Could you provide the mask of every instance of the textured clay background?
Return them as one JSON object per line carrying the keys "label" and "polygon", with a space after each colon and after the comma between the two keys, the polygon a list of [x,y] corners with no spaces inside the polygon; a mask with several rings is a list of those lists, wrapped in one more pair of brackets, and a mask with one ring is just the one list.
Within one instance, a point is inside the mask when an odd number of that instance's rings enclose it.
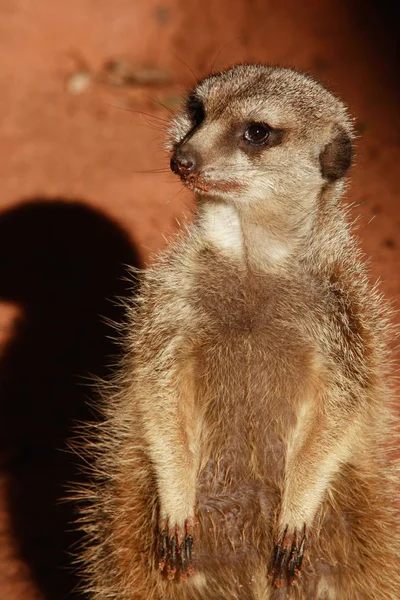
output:
{"label": "textured clay background", "polygon": [[105,376],[116,352],[104,317],[119,319],[120,311],[110,299],[130,293],[128,283],[122,279],[125,264],[139,265],[149,262],[181,220],[190,217],[190,199],[168,169],[168,160],[162,149],[164,121],[179,102],[180,95],[199,77],[238,61],[278,63],[307,70],[343,98],[357,118],[358,140],[357,158],[346,200],[352,204],[364,250],[371,256],[372,278],[380,278],[382,289],[398,308],[400,296],[399,264],[400,190],[398,166],[400,157],[397,16],[391,6],[341,0],[318,2],[251,0],[0,0],[0,326],[1,342],[0,383],[0,597],[5,600],[82,598],[75,589],[77,579],[70,569],[70,552],[79,539],[69,526],[75,506],[61,501],[70,480],[79,479],[77,460],[65,451],[75,423],[95,419],[86,402],[93,392],[88,383],[91,375]]}

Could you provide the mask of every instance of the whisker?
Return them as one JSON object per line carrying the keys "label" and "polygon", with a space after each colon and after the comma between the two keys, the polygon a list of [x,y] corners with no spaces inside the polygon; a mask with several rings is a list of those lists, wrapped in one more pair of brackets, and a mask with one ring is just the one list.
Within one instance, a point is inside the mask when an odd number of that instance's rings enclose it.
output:
{"label": "whisker", "polygon": [[[111,107],[119,110],[128,112],[141,115],[142,116],[146,116],[159,121],[163,122],[167,124],[169,123],[169,119],[166,119],[153,114],[142,111],[137,110],[126,107],[119,106],[108,102],[103,103]],[[168,107],[163,107],[166,108]]]}
{"label": "whisker", "polygon": [[142,170],[138,170],[126,169],[119,166],[114,166],[114,168],[120,171],[125,173],[138,174],[168,174],[171,172],[169,168],[152,169]]}
{"label": "whisker", "polygon": [[144,95],[145,97],[151,101],[157,104],[169,112],[169,114],[174,115],[175,113],[175,111],[169,107],[165,105],[159,100],[155,98],[152,98],[152,97],[145,94]]}
{"label": "whisker", "polygon": [[143,116],[143,117],[147,125],[156,130],[162,132],[166,133],[166,126],[159,126],[158,123],[152,123],[149,119],[149,118],[144,115]]}
{"label": "whisker", "polygon": [[199,77],[189,65],[182,59],[177,54],[173,53],[172,53],[174,57],[186,67],[193,76],[196,84],[198,82],[200,78]]}
{"label": "whisker", "polygon": [[218,59],[222,53],[227,47],[229,45],[234,42],[235,42],[239,41],[239,37],[235,37],[228,41],[220,48],[210,66],[210,72],[213,72],[215,65]]}
{"label": "whisker", "polygon": [[165,201],[165,204],[169,204],[169,203],[177,198],[185,189],[183,185],[182,185],[180,190],[171,198]]}

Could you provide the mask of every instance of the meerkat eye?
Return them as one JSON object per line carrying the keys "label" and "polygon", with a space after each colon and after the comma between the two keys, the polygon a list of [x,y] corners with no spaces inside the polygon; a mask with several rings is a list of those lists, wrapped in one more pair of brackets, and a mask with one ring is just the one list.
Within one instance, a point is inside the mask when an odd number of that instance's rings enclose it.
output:
{"label": "meerkat eye", "polygon": [[266,143],[269,137],[271,129],[268,125],[261,123],[251,123],[246,129],[244,133],[244,139],[249,143],[256,145],[262,145]]}
{"label": "meerkat eye", "polygon": [[192,95],[188,98],[186,106],[187,111],[192,122],[195,127],[199,126],[203,122],[205,118],[205,111],[204,106],[201,100],[199,100],[196,96]]}

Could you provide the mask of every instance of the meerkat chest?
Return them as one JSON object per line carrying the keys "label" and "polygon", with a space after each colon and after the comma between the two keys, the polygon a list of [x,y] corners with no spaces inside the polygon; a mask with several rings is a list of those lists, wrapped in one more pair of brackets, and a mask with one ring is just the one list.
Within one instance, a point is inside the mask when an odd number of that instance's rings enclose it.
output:
{"label": "meerkat chest", "polygon": [[229,336],[245,336],[254,340],[267,337],[285,337],[287,332],[300,331],[306,320],[313,320],[313,312],[318,310],[318,300],[315,296],[314,286],[303,279],[289,273],[284,276],[258,272],[249,272],[248,268],[240,263],[227,260],[221,255],[205,249],[197,262],[196,274],[191,280],[189,296],[192,308],[204,326],[220,334],[224,332]]}
{"label": "meerkat chest", "polygon": [[295,282],[257,275],[251,277],[239,269],[208,256],[206,262],[207,268],[201,269],[192,290],[192,300],[197,316],[196,320],[198,329],[196,340],[198,366],[205,395],[212,403],[220,401],[222,407],[240,402],[241,409],[246,410],[258,405],[262,411],[269,404],[284,410],[284,405],[293,398],[306,380],[315,349],[308,335],[308,322],[312,316],[311,300],[306,286],[300,288]]}

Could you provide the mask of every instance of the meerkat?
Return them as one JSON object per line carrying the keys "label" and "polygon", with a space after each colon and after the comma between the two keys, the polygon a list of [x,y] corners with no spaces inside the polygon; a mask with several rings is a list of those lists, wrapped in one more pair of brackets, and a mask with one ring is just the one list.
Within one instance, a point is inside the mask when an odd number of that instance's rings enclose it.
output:
{"label": "meerkat", "polygon": [[241,64],[198,82],[167,132],[172,170],[195,195],[197,208],[194,221],[142,276],[140,295],[131,303],[125,333],[125,358],[114,381],[104,392],[104,421],[91,440],[88,461],[92,463],[92,480],[82,517],[89,539],[84,555],[87,589],[95,600],[275,600],[280,599],[357,600],[398,600],[400,596],[400,541],[396,494],[396,465],[389,453],[397,434],[392,404],[389,312],[376,289],[370,285],[341,200],[352,159],[353,124],[344,105],[316,81],[291,69]]}

